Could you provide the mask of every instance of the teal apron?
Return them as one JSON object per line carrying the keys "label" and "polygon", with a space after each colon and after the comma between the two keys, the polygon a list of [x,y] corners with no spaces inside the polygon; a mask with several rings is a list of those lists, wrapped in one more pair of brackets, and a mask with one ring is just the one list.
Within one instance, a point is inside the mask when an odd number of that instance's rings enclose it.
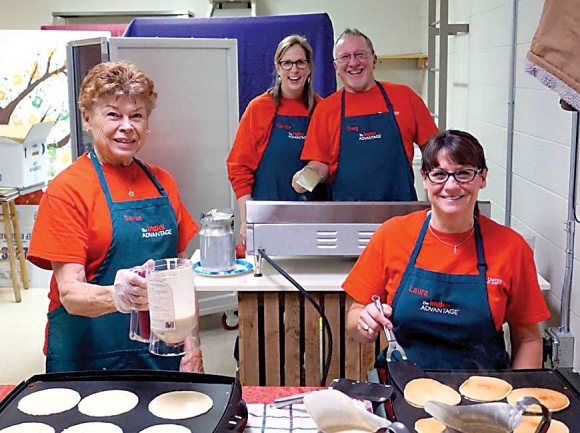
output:
{"label": "teal apron", "polygon": [[381,83],[377,82],[389,112],[370,115],[345,117],[345,89],[341,97],[341,132],[339,160],[334,182],[331,186],[332,200],[337,201],[416,201],[417,197],[414,185],[412,170],[405,153],[403,143],[392,105]]}
{"label": "teal apron", "polygon": [[292,187],[292,176],[306,165],[300,158],[310,119],[308,116],[284,116],[276,114],[272,126],[268,143],[255,173],[255,179],[252,194],[253,200],[288,201],[308,201],[313,199],[313,193],[307,192],[299,195]]}
{"label": "teal apron", "polygon": [[[88,318],[70,314],[62,306],[48,313],[48,338],[46,364],[46,371],[50,373],[67,371],[145,369],[158,370],[179,370],[180,357],[158,357],[149,353],[147,344],[130,340],[128,336],[130,315],[117,312],[108,314],[95,318]],[[112,241],[105,258],[93,279],[88,283],[105,286],[112,285],[117,271],[145,263],[149,259],[156,259],[176,257],[178,252],[178,230],[175,212],[165,191],[148,169],[138,160],[134,158],[134,162],[140,166],[159,190],[160,197],[120,202],[113,202],[100,164],[93,150],[90,156],[106,198],[112,223]],[[138,217],[129,219],[124,216]]]}
{"label": "teal apron", "polygon": [[[392,303],[393,312],[392,321],[396,337],[406,353],[407,357],[425,369],[507,369],[511,365],[505,346],[503,330],[496,331],[489,303],[486,282],[486,265],[480,228],[476,218],[474,228],[478,260],[477,267],[479,271],[477,275],[460,275],[440,273],[418,268],[415,264],[431,218],[431,213],[426,219]],[[384,350],[376,361],[383,362],[385,355]]]}

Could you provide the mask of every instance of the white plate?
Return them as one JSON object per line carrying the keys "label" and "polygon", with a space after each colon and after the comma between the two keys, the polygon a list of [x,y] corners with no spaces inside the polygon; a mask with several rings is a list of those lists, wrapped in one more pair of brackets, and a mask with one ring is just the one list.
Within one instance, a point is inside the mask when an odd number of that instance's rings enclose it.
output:
{"label": "white plate", "polygon": [[199,261],[194,264],[194,272],[199,275],[210,277],[225,277],[230,276],[241,275],[249,272],[253,270],[253,265],[249,262],[245,260],[240,259],[236,259],[236,263],[234,268],[229,271],[218,271],[220,272],[205,271],[201,266],[201,262]]}

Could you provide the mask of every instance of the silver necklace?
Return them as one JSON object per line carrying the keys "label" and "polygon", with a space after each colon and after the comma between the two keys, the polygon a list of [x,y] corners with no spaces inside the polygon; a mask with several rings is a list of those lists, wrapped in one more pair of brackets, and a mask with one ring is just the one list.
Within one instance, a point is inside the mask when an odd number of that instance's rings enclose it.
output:
{"label": "silver necklace", "polygon": [[454,245],[444,241],[440,237],[436,235],[431,226],[431,224],[429,224],[429,229],[431,233],[437,240],[446,245],[453,248],[453,251],[455,255],[457,251],[457,248],[466,242],[470,239],[474,232],[474,226],[471,230],[467,237],[463,240],[457,244]]}
{"label": "silver necklace", "polygon": [[135,196],[135,192],[132,189],[132,185],[135,181],[137,174],[138,166],[136,170],[134,166],[134,172],[132,177],[131,184],[129,187],[128,195],[131,197],[133,197]]}

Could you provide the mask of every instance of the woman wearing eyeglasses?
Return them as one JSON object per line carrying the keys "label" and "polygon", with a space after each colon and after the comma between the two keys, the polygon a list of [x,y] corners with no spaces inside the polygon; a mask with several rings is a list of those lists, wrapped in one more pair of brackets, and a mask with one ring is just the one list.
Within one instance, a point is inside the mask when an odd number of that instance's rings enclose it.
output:
{"label": "woman wearing eyeglasses", "polygon": [[241,119],[234,143],[227,161],[228,176],[238,201],[241,219],[240,239],[245,244],[245,204],[247,200],[282,200],[287,201],[312,200],[312,193],[299,194],[291,187],[291,180],[294,173],[305,165],[300,156],[311,116],[317,103],[321,98],[314,93],[312,75],[314,71],[312,48],[304,37],[297,35],[290,35],[282,40],[277,47],[274,59],[275,70],[274,85],[264,93],[251,101]]}
{"label": "woman wearing eyeglasses", "polygon": [[[432,209],[389,219],[376,232],[343,284],[343,288],[355,301],[348,314],[348,329],[361,342],[374,342],[385,326],[393,329],[408,358],[424,369],[513,369],[542,368],[542,342],[538,323],[549,318],[550,314],[540,291],[532,251],[524,239],[515,231],[479,214],[476,204],[479,191],[485,187],[488,171],[482,147],[475,137],[465,132],[451,130],[434,135],[428,142],[423,152],[422,169],[423,182]],[[505,322],[509,324],[512,351],[511,360],[506,351],[502,327]],[[387,319],[383,317],[370,299],[373,295],[380,296]],[[378,361],[385,359],[382,353]]]}

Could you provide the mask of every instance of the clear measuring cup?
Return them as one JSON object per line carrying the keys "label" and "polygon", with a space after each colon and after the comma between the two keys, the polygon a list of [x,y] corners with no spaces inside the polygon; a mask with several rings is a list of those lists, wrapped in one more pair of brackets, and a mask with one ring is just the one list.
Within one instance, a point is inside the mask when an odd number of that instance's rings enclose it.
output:
{"label": "clear measuring cup", "polygon": [[195,287],[193,266],[190,260],[178,258],[156,260],[147,270],[147,287],[149,302],[150,330],[149,343],[149,351],[155,355],[164,356],[178,356],[194,350],[200,347],[198,328],[199,309]]}

